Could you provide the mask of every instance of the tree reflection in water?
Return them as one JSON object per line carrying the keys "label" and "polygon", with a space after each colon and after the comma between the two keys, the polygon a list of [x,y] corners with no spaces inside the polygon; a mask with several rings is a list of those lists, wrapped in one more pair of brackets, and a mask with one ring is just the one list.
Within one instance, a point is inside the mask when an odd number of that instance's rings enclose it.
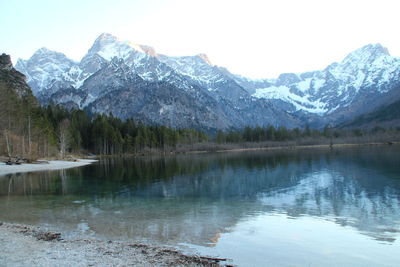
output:
{"label": "tree reflection in water", "polygon": [[4,212],[0,214],[0,219],[27,223],[56,225],[62,228],[100,234],[109,237],[143,239],[175,243],[183,242],[202,245],[214,245],[222,233],[228,232],[241,220],[262,214],[285,214],[292,218],[315,216],[328,219],[340,225],[353,227],[362,233],[384,242],[394,242],[400,230],[400,166],[399,147],[365,147],[331,150],[308,150],[231,153],[165,157],[133,158],[106,158],[96,164],[75,169],[8,175],[0,178],[0,207]]}

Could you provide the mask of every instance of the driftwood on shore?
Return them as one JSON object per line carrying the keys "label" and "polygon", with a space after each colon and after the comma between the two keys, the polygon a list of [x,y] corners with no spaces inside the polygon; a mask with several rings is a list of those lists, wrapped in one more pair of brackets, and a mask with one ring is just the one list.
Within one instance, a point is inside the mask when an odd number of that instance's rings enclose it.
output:
{"label": "driftwood on shore", "polygon": [[7,165],[19,165],[23,163],[25,163],[29,160],[18,157],[2,157],[0,160],[1,161],[5,163]]}
{"label": "driftwood on shore", "polygon": [[199,258],[203,259],[217,262],[226,261],[229,259],[223,258],[207,257],[202,256]]}

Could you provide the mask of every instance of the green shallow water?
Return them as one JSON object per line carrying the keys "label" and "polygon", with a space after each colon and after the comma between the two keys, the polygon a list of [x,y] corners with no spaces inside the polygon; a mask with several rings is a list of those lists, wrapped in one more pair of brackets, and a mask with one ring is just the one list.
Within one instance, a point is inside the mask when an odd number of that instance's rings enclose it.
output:
{"label": "green shallow water", "polygon": [[88,235],[106,239],[130,240],[166,244],[201,253],[233,259],[233,263],[244,266],[400,266],[400,148],[396,146],[377,147],[261,152],[231,153],[149,158],[109,158],[92,165],[68,170],[14,174],[0,177],[0,220],[38,225],[63,231],[68,235]]}

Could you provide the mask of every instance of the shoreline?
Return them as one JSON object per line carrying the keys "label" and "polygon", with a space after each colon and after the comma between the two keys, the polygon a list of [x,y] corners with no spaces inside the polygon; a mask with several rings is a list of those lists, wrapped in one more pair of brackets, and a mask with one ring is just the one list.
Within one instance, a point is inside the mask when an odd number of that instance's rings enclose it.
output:
{"label": "shoreline", "polygon": [[40,227],[21,224],[9,223],[4,223],[0,222],[0,266],[233,266],[225,263],[228,259],[222,259],[196,255],[187,255],[180,251],[170,247],[156,246],[125,241],[105,241],[93,238],[66,238],[60,233],[43,231]]}
{"label": "shoreline", "polygon": [[380,142],[342,143],[331,144],[326,144],[298,145],[294,144],[282,145],[264,145],[249,147],[242,146],[238,146],[229,148],[222,148],[221,145],[216,145],[211,149],[178,150],[174,151],[166,152],[155,151],[148,153],[131,154],[131,153],[124,154],[104,155],[96,155],[97,158],[129,157],[133,157],[138,158],[152,156],[159,156],[164,157],[181,155],[223,153],[234,153],[250,151],[263,151],[284,150],[291,151],[295,150],[310,149],[329,149],[354,147],[375,146],[389,146],[393,145],[395,146],[400,145],[400,141],[384,141]]}
{"label": "shoreline", "polygon": [[[209,150],[177,151],[168,154],[158,153],[160,154],[132,155],[135,157],[154,155],[165,156],[191,154],[223,153],[234,153],[250,151],[288,150],[307,149],[330,149],[351,147],[395,145],[400,145],[400,142],[395,141],[391,142],[380,142],[358,143],[328,144],[304,145],[286,145],[268,146],[233,148]],[[31,163],[24,163],[20,165],[7,165],[0,161],[0,177],[5,175],[28,172],[43,171],[67,169],[89,165],[99,160],[95,159],[77,159],[77,161],[53,160],[39,160],[40,163],[33,164]],[[109,157],[120,156],[122,155],[97,155],[97,157]],[[128,154],[121,156],[132,156]]]}
{"label": "shoreline", "polygon": [[79,159],[76,161],[65,161],[57,160],[43,161],[43,163],[33,164],[28,163],[24,163],[20,165],[7,165],[3,163],[0,163],[0,177],[5,175],[18,173],[29,172],[39,171],[56,170],[66,169],[84,166],[97,162],[97,160],[89,159]]}
{"label": "shoreline", "polygon": [[195,151],[177,152],[173,154],[195,154],[214,153],[237,152],[253,151],[272,150],[287,150],[306,149],[310,149],[329,148],[329,149],[349,147],[370,146],[396,145],[400,145],[400,142],[393,141],[395,142],[381,142],[359,143],[354,143],[332,144],[334,145],[327,144],[305,145],[270,146],[251,147],[223,149],[213,150],[197,150]]}
{"label": "shoreline", "polygon": [[[337,144],[329,145],[331,144],[311,145],[304,145],[286,146],[266,147],[252,148],[234,149],[228,150],[230,152],[246,151],[267,150],[281,150],[288,149],[286,150],[301,149],[308,149],[327,148],[331,148],[329,149],[348,147],[366,146],[370,146],[389,145],[396,145],[400,144],[400,142],[391,142],[390,144],[387,142],[384,142],[380,143],[358,143],[360,144],[355,143],[351,144],[352,143],[346,144]],[[227,150],[218,150],[217,153],[226,152]]]}

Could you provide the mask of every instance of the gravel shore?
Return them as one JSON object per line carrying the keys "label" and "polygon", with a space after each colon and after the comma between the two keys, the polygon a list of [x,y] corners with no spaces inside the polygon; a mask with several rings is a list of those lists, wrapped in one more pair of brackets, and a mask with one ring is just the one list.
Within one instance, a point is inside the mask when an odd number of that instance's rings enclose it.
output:
{"label": "gravel shore", "polygon": [[189,256],[173,249],[133,243],[116,241],[104,241],[96,239],[64,239],[61,233],[47,232],[42,230],[38,227],[16,224],[0,222],[0,266],[97,266],[189,266],[230,266],[228,265],[220,265],[221,260],[197,256]]}

